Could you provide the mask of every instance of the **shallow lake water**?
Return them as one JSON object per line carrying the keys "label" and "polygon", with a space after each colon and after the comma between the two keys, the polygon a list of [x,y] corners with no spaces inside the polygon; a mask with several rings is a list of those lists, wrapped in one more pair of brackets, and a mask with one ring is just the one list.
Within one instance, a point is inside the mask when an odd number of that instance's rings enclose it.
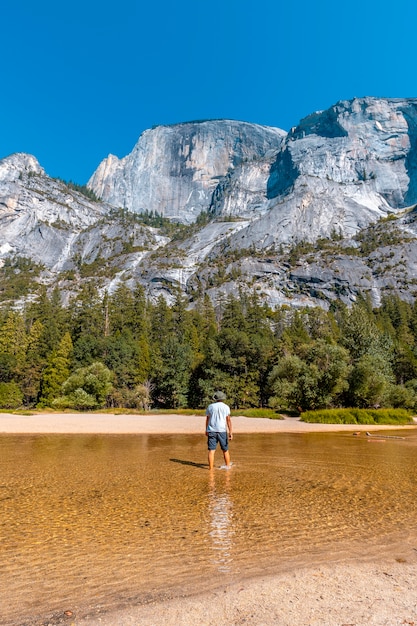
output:
{"label": "shallow lake water", "polygon": [[[237,435],[231,446],[233,469],[208,471],[204,436],[114,435],[0,435],[0,623],[9,625],[52,623],[67,610],[79,615],[206,589],[251,576],[282,571],[295,566],[340,559],[391,558],[404,561],[417,547],[417,431],[386,432],[406,438],[377,441],[344,433],[310,434]],[[223,463],[220,450],[216,454],[217,468]]]}

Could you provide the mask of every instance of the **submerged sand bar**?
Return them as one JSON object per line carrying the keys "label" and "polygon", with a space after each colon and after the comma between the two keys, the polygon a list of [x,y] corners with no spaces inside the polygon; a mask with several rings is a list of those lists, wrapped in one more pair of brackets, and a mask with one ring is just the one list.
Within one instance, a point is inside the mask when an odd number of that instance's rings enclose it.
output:
{"label": "submerged sand bar", "polygon": [[[205,422],[205,416],[199,415],[155,414],[138,415],[126,414],[91,413],[38,413],[30,415],[25,415],[6,413],[0,413],[0,433],[9,434],[79,434],[204,434]],[[232,418],[234,433],[292,433],[377,431],[395,429],[416,428],[416,424],[407,426],[320,424],[303,423],[297,418],[274,419],[262,418],[250,418],[238,416]]]}

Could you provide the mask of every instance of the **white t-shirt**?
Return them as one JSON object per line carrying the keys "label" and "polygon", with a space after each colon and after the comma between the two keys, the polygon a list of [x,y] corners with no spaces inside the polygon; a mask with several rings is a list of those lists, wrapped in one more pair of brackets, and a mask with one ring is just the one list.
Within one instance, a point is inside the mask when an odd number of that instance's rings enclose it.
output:
{"label": "white t-shirt", "polygon": [[226,403],[219,401],[221,402],[215,402],[209,405],[207,409],[206,413],[209,418],[207,429],[208,432],[227,432],[227,423],[226,419],[229,414],[230,416],[230,408]]}

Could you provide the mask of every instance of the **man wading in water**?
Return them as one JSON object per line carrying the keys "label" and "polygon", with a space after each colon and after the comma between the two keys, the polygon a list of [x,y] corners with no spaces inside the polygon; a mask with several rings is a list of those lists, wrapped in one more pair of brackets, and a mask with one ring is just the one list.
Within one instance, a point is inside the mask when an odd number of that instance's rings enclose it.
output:
{"label": "man wading in water", "polygon": [[222,448],[225,464],[224,469],[230,469],[232,465],[228,448],[228,432],[230,440],[233,439],[231,418],[230,415],[230,407],[223,401],[227,399],[223,392],[217,391],[213,397],[214,402],[208,406],[206,413],[206,433],[208,440],[208,458],[209,470],[214,469],[214,462],[215,452],[218,442]]}

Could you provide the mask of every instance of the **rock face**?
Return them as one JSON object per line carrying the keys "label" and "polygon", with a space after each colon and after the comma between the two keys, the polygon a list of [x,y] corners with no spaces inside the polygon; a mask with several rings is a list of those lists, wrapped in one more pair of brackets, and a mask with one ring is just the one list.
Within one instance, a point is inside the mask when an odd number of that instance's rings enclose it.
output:
{"label": "rock face", "polygon": [[[143,133],[132,153],[121,159],[110,155],[99,167],[87,185],[103,200],[95,202],[60,181],[49,178],[34,157],[18,153],[0,161],[0,259],[16,256],[29,257],[45,267],[41,280],[48,284],[64,284],[64,272],[76,277],[66,289],[75,293],[84,280],[94,280],[101,289],[114,290],[122,281],[131,286],[141,282],[150,297],[164,296],[169,300],[178,285],[192,302],[206,292],[215,300],[240,289],[254,289],[272,305],[328,306],[337,298],[349,303],[361,292],[368,292],[377,306],[384,293],[395,292],[408,299],[417,298],[417,99],[386,99],[364,98],[340,102],[326,111],[312,113],[286,134],[278,129],[225,120],[197,122],[157,127]],[[138,214],[149,212],[186,225],[176,231],[150,228]],[[206,223],[196,218],[205,211]]]}
{"label": "rock face", "polygon": [[285,133],[281,130],[242,122],[220,120],[186,123],[173,126],[160,126],[143,133],[131,154],[120,160],[112,155],[103,161],[88,183],[89,187],[100,197],[110,204],[137,212],[156,212],[166,217],[186,223],[194,222],[200,213],[211,208],[213,193],[226,176],[242,163],[262,159],[267,152],[278,150]]}
{"label": "rock face", "polygon": [[121,277],[125,270],[121,253],[126,249],[152,250],[167,241],[141,225],[132,223],[126,233],[125,218],[121,215],[112,215],[112,207],[101,202],[94,202],[62,181],[49,178],[35,158],[25,154],[16,154],[0,161],[0,268],[6,257],[22,257],[29,258],[42,267],[41,282],[52,283],[64,272],[88,266],[102,258],[102,265],[115,266]]}
{"label": "rock face", "polygon": [[[325,237],[336,231],[344,236],[350,236],[376,219],[417,202],[417,99],[387,99],[363,98],[338,103],[327,111],[317,112],[304,119],[286,135],[282,131],[239,122],[221,121],[182,124],[170,127],[158,127],[143,133],[131,154],[120,160],[110,155],[99,167],[88,183],[89,187],[107,202],[139,212],[152,211],[185,223],[193,222],[201,211],[209,210],[218,217],[250,218],[251,222],[243,236],[239,234],[239,246],[267,249],[280,244]],[[231,238],[231,246],[238,244]]]}
{"label": "rock face", "polygon": [[0,161],[0,256],[15,255],[28,257],[38,263],[51,267],[56,265],[60,268],[71,255],[72,243],[79,233],[93,224],[107,213],[110,207],[89,201],[84,196],[69,188],[61,181],[49,178],[34,157],[24,154],[16,154]]}
{"label": "rock face", "polygon": [[336,232],[350,237],[373,221],[417,202],[416,142],[417,100],[386,100],[365,98],[340,102],[327,111],[316,113],[304,119],[288,133],[272,166],[267,183],[268,215],[248,226],[242,245],[268,249],[281,243],[290,244],[301,240],[312,241],[320,237],[327,237]]}

